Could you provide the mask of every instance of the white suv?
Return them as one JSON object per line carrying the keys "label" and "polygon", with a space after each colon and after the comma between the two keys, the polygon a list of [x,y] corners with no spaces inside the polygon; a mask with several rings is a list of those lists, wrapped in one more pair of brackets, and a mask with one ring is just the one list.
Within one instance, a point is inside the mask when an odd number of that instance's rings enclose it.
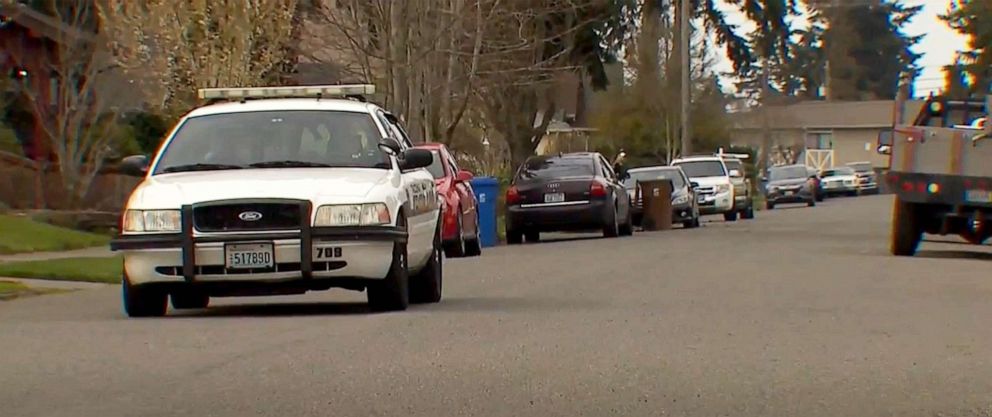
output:
{"label": "white suv", "polygon": [[681,167],[690,180],[698,185],[697,196],[700,214],[723,214],[726,221],[736,221],[738,213],[735,209],[735,203],[734,188],[731,176],[735,174],[728,169],[723,158],[716,156],[691,156],[674,160],[671,165]]}
{"label": "white suv", "polygon": [[330,99],[326,97],[374,93],[374,85],[215,89],[200,90],[201,99],[231,101],[197,108],[181,118],[152,159],[138,155],[124,159],[121,170],[145,177],[132,193],[123,214],[121,235],[112,241],[111,248],[124,254],[124,273],[122,284],[124,311],[130,316],[164,316],[169,296],[175,309],[206,308],[210,297],[294,294],[337,287],[367,292],[372,310],[404,310],[410,302],[437,302],[441,299],[442,263],[439,222],[440,208],[432,175],[423,168],[433,161],[429,150],[415,149],[395,117],[363,99]]}

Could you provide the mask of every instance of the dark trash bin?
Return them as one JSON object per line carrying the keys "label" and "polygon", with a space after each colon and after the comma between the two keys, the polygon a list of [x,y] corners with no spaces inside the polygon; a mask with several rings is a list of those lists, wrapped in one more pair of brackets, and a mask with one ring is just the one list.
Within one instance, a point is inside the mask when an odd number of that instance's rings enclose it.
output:
{"label": "dark trash bin", "polygon": [[667,179],[657,179],[659,180],[641,181],[637,183],[638,191],[642,199],[643,211],[642,228],[647,231],[668,230],[672,228],[673,218],[671,199],[673,188],[672,181]]}

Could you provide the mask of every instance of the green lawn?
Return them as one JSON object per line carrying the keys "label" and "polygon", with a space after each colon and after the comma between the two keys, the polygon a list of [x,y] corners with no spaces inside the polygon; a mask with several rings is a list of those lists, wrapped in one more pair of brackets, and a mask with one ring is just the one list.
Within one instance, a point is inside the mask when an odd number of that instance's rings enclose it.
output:
{"label": "green lawn", "polygon": [[8,281],[0,281],[0,296],[18,293],[24,291],[28,289],[28,287],[18,282]]}
{"label": "green lawn", "polygon": [[68,281],[77,281],[111,283],[119,283],[122,275],[122,259],[118,256],[113,257],[95,258],[71,258],[52,260],[22,262],[0,263],[0,276]]}
{"label": "green lawn", "polygon": [[46,288],[42,289],[36,288],[32,288],[18,282],[6,281],[0,281],[0,301],[9,300],[24,296],[47,294],[63,292],[68,290],[56,289],[50,289]]}
{"label": "green lawn", "polygon": [[106,245],[110,238],[103,235],[88,233],[37,222],[25,217],[6,215],[0,215],[0,254],[8,254],[47,251],[60,251]]}

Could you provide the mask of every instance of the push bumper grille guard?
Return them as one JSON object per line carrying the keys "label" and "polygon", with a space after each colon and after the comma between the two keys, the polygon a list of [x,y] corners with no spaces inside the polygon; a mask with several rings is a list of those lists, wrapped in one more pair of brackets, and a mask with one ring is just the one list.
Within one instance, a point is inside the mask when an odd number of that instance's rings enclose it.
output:
{"label": "push bumper grille guard", "polygon": [[405,230],[392,226],[359,226],[315,227],[311,226],[312,204],[308,201],[302,201],[300,211],[302,215],[298,232],[263,232],[244,234],[194,237],[193,205],[184,205],[181,209],[181,233],[145,235],[122,235],[110,241],[111,251],[172,248],[182,248],[182,274],[186,282],[194,282],[196,266],[195,248],[197,243],[222,243],[300,239],[300,271],[303,279],[311,279],[313,274],[313,238],[333,238],[333,240],[406,242],[408,235]]}

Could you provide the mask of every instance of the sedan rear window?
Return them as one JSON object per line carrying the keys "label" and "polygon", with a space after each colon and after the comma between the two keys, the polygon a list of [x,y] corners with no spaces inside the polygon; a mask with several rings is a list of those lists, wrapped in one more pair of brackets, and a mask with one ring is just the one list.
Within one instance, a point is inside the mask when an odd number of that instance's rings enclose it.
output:
{"label": "sedan rear window", "polygon": [[684,187],[684,183],[682,175],[677,170],[671,169],[655,169],[653,170],[643,170],[630,172],[630,177],[622,182],[626,188],[633,189],[638,181],[647,181],[663,179],[671,180],[675,189]]}
{"label": "sedan rear window", "polygon": [[526,161],[524,165],[519,172],[518,179],[525,180],[555,178],[578,176],[593,176],[595,169],[592,159],[586,158],[564,158],[557,157],[553,158],[532,158]]}

